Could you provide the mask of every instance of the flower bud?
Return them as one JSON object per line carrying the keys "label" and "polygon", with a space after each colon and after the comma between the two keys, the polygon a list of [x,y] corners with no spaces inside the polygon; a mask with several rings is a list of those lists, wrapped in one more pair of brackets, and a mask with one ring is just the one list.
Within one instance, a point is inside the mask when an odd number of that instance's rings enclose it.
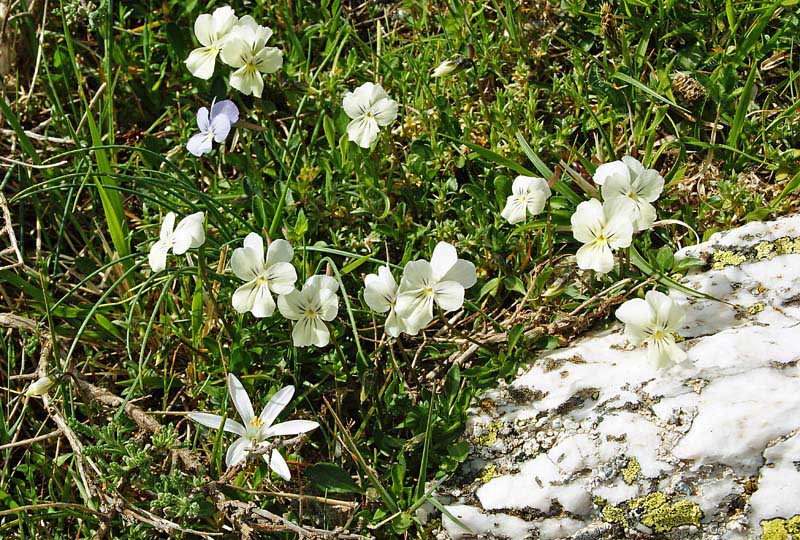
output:
{"label": "flower bud", "polygon": [[25,393],[26,397],[39,397],[47,393],[49,389],[53,386],[54,382],[50,377],[44,376],[36,381],[30,385]]}

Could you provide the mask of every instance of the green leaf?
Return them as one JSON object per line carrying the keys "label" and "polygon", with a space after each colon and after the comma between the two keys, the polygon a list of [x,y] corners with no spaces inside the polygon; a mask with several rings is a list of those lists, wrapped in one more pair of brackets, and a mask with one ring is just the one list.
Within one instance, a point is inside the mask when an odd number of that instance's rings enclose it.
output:
{"label": "green leaf", "polygon": [[624,73],[618,72],[611,77],[631,85],[657,100],[669,105],[685,113],[689,114],[688,110],[680,106],[667,98],[656,92],[637,80]]}
{"label": "green leaf", "polygon": [[746,114],[752,99],[752,90],[757,70],[757,63],[753,62],[750,72],[741,93],[735,116],[727,140],[727,145],[733,148],[735,148],[743,130],[746,118]]}
{"label": "green leaf", "polygon": [[305,469],[305,473],[307,477],[316,488],[323,492],[348,493],[354,493],[363,494],[366,490],[355,483],[348,473],[344,469],[337,465],[332,463],[319,463],[310,466]]}
{"label": "green leaf", "polygon": [[662,246],[658,251],[656,255],[656,264],[659,270],[665,273],[669,271],[673,267],[674,261],[674,255],[671,248],[667,246]]}
{"label": "green leaf", "polygon": [[470,448],[470,444],[466,441],[460,441],[448,446],[447,451],[448,455],[454,459],[459,462],[464,462],[469,454]]}

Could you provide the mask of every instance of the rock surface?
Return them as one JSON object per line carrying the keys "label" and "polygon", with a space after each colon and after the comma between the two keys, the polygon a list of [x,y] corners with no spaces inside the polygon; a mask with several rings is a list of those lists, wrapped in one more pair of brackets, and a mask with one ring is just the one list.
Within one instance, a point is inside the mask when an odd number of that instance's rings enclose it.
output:
{"label": "rock surface", "polygon": [[620,325],[587,336],[570,347],[543,355],[517,381],[483,395],[469,422],[466,435],[474,446],[460,476],[460,484],[441,496],[450,514],[471,529],[469,533],[445,514],[443,524],[448,538],[575,539],[649,538],[746,539],[785,540],[800,539],[800,265],[800,215],[765,223],[757,222],[712,237],[708,242],[682,250],[677,256],[704,258],[709,264],[681,280],[687,286],[726,303],[673,292],[669,293],[687,307],[687,316],[680,334],[688,357],[685,363],[663,371],[649,365],[642,348],[634,348],[626,341]]}

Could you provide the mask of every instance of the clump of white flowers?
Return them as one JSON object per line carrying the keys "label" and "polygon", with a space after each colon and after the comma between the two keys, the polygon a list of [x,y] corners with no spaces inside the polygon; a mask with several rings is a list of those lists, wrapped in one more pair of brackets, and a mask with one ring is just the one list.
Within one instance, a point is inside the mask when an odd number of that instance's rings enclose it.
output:
{"label": "clump of white flowers", "polygon": [[685,317],[685,311],[683,307],[668,296],[658,291],[653,290],[646,293],[644,300],[639,298],[626,301],[616,310],[616,317],[625,324],[625,333],[631,343],[638,346],[643,343],[646,345],[648,358],[659,368],[667,368],[686,359],[686,353],[676,344],[675,335]]}
{"label": "clump of white flowers", "polygon": [[390,98],[381,85],[367,82],[345,95],[343,101],[344,110],[352,120],[347,127],[348,139],[363,148],[369,148],[377,137],[381,127],[391,124],[397,116],[398,104]]}
{"label": "clump of white flowers", "polygon": [[[294,394],[295,386],[286,386],[274,394],[259,416],[255,415],[252,403],[242,384],[233,374],[228,374],[229,395],[243,423],[230,419],[225,419],[219,415],[201,412],[193,412],[188,415],[192,420],[212,429],[221,429],[239,435],[238,439],[229,446],[225,458],[226,466],[232,467],[246,458],[248,454],[257,449],[269,445],[268,438],[292,436],[310,432],[320,426],[317,422],[304,420],[294,420],[276,424],[274,422],[283,409],[288,405]],[[277,449],[273,448],[270,454],[262,454],[269,467],[284,480],[290,480],[291,474],[284,458]]]}
{"label": "clump of white flowers", "polygon": [[399,317],[403,318],[409,327],[418,329],[423,327],[433,320],[433,310],[434,304],[445,312],[453,311],[461,308],[464,302],[465,290],[473,286],[478,281],[474,264],[458,257],[455,247],[445,242],[439,242],[435,248],[430,261],[422,260],[412,261],[406,264],[397,295],[395,308]]}
{"label": "clump of white flowers", "polygon": [[165,269],[167,253],[171,250],[176,255],[181,255],[190,249],[202,246],[205,241],[204,221],[205,217],[203,211],[192,214],[184,218],[175,226],[176,213],[169,212],[165,217],[160,230],[160,237],[151,247],[148,260],[152,269],[157,272]]}
{"label": "clump of white flowers", "polygon": [[633,233],[651,228],[656,218],[656,211],[651,203],[657,200],[664,188],[664,180],[658,172],[652,169],[645,169],[639,161],[629,156],[624,156],[621,160],[603,164],[598,167],[593,177],[594,181],[600,185],[604,203],[596,200],[581,202],[571,218],[573,237],[584,244],[577,252],[578,266],[582,269],[592,269],[599,273],[606,273],[612,270],[614,263],[613,250],[631,246]]}
{"label": "clump of white flowers", "polygon": [[322,275],[314,275],[307,280],[301,290],[294,289],[287,294],[278,297],[278,307],[282,315],[288,319],[295,321],[292,333],[293,342],[296,347],[303,347],[314,345],[322,348],[330,343],[330,332],[326,323],[332,321],[338,313],[338,282],[330,276]]}
{"label": "clump of white flowers", "polygon": [[203,79],[209,79],[213,74],[217,58],[236,70],[230,76],[230,85],[246,95],[261,97],[264,85],[262,74],[275,73],[283,64],[283,53],[277,48],[266,45],[272,34],[272,30],[268,27],[260,25],[249,15],[238,18],[229,6],[217,8],[212,14],[202,14],[196,19],[194,28],[196,37],[201,46],[191,52],[185,63],[192,74]]}
{"label": "clump of white flowers", "polygon": [[458,257],[455,247],[445,242],[439,242],[435,247],[430,261],[422,260],[411,261],[405,265],[399,287],[388,266],[379,267],[377,274],[368,274],[365,278],[364,299],[369,308],[378,313],[388,313],[385,323],[386,334],[396,338],[401,333],[415,335],[432,321],[434,316],[433,310],[436,305],[445,313],[459,309],[463,306],[465,291],[476,283],[477,277],[474,264]]}
{"label": "clump of white flowers", "polygon": [[297,278],[296,271],[291,262],[294,256],[293,247],[285,240],[279,239],[270,243],[265,254],[263,238],[256,233],[249,233],[244,240],[243,247],[234,250],[231,260],[231,267],[235,275],[246,283],[235,290],[232,299],[233,308],[240,313],[250,312],[256,317],[269,317],[274,313],[276,304],[271,293],[279,295],[292,293]]}
{"label": "clump of white flowers", "polygon": [[635,231],[641,231],[649,229],[655,221],[656,211],[651,203],[658,199],[664,187],[664,178],[654,169],[645,169],[641,163],[633,157],[625,156],[619,161],[603,164],[598,167],[593,178],[596,183],[601,186],[601,192],[604,200],[612,209],[612,213],[629,213],[632,217]]}
{"label": "clump of white flowers", "polygon": [[392,337],[397,337],[402,333],[416,335],[420,329],[411,327],[406,320],[397,315],[396,304],[398,289],[398,285],[388,266],[381,266],[376,274],[368,274],[365,278],[364,300],[368,307],[378,313],[388,313],[385,322],[385,332]]}
{"label": "clump of white flowers", "polygon": [[540,213],[544,210],[547,200],[551,195],[551,191],[546,180],[542,178],[523,176],[517,176],[512,185],[512,194],[507,197],[506,204],[500,215],[511,224],[516,224],[525,221],[528,215],[536,215]]}

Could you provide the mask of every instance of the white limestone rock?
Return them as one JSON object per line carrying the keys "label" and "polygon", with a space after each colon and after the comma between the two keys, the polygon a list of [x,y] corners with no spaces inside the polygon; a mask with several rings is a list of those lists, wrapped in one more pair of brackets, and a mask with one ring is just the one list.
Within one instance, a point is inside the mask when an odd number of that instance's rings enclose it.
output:
{"label": "white limestone rock", "polygon": [[800,215],[766,223],[752,223],[735,230],[714,235],[708,242],[682,250],[676,256],[704,258],[708,264],[682,279],[683,285],[717,297],[722,302],[671,291],[671,296],[688,307],[681,334],[687,361],[662,371],[649,364],[643,350],[629,345],[619,325],[590,334],[568,348],[541,355],[517,380],[487,393],[481,400],[494,402],[470,418],[466,435],[474,450],[462,470],[462,479],[453,491],[457,501],[446,508],[472,529],[472,537],[444,515],[443,524],[450,538],[564,538],[581,539],[659,537],[733,540],[760,537],[765,521],[780,520],[767,527],[795,526],[788,521],[800,512]]}

